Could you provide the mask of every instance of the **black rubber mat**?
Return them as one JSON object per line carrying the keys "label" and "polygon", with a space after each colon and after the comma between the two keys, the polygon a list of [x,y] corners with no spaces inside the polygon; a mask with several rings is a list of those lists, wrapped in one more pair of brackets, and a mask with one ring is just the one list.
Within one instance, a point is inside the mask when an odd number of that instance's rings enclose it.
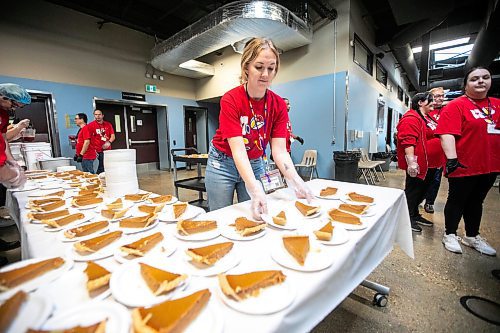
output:
{"label": "black rubber mat", "polygon": [[469,312],[481,319],[493,324],[500,326],[500,304],[484,298],[476,296],[464,296],[460,298],[460,302],[465,309]]}

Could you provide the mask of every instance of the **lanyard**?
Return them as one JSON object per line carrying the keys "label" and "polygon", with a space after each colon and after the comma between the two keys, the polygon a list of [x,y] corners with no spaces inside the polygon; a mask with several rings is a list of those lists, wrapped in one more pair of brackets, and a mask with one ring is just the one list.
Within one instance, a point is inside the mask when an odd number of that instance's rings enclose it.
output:
{"label": "lanyard", "polygon": [[265,101],[264,108],[263,131],[264,132],[263,136],[261,135],[260,130],[255,112],[253,106],[251,102],[251,99],[248,93],[248,88],[246,83],[245,89],[253,119],[255,120],[255,125],[257,129],[259,142],[259,146],[263,151],[263,159],[266,165],[268,164],[266,149],[267,144],[265,145],[266,134],[267,120],[268,107],[267,106],[267,89],[264,97]]}
{"label": "lanyard", "polygon": [[492,108],[491,103],[489,97],[487,97],[488,105],[488,107],[480,107],[474,100],[467,96],[466,96],[472,104],[486,116],[486,117],[485,121],[489,124],[495,123],[493,121],[491,112]]}

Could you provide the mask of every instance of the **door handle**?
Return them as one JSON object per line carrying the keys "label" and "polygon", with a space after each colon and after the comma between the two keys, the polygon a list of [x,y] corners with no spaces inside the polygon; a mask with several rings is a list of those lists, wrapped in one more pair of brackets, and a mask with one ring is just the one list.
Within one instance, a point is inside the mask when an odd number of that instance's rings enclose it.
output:
{"label": "door handle", "polygon": [[141,144],[156,143],[156,140],[139,140],[135,141],[130,139],[127,141],[129,141],[129,145],[136,144]]}

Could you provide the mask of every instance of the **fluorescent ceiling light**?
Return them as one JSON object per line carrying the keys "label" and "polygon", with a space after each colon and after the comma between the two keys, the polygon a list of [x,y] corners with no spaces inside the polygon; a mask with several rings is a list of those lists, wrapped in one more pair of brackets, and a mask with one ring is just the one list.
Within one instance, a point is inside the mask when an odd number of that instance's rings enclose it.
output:
{"label": "fluorescent ceiling light", "polygon": [[[430,45],[430,50],[438,49],[446,47],[457,45],[469,43],[470,37],[464,37],[466,38],[462,38],[448,41],[439,43],[433,44]],[[413,53],[418,53],[422,51],[422,47],[416,47],[412,49]]]}

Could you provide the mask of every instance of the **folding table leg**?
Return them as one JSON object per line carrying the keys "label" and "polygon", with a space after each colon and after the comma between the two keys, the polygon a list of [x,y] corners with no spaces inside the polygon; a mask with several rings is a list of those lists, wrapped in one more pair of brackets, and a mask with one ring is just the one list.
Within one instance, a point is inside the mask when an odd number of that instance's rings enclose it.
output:
{"label": "folding table leg", "polygon": [[386,180],[385,174],[384,173],[381,167],[381,165],[378,165],[380,171],[384,180]]}

